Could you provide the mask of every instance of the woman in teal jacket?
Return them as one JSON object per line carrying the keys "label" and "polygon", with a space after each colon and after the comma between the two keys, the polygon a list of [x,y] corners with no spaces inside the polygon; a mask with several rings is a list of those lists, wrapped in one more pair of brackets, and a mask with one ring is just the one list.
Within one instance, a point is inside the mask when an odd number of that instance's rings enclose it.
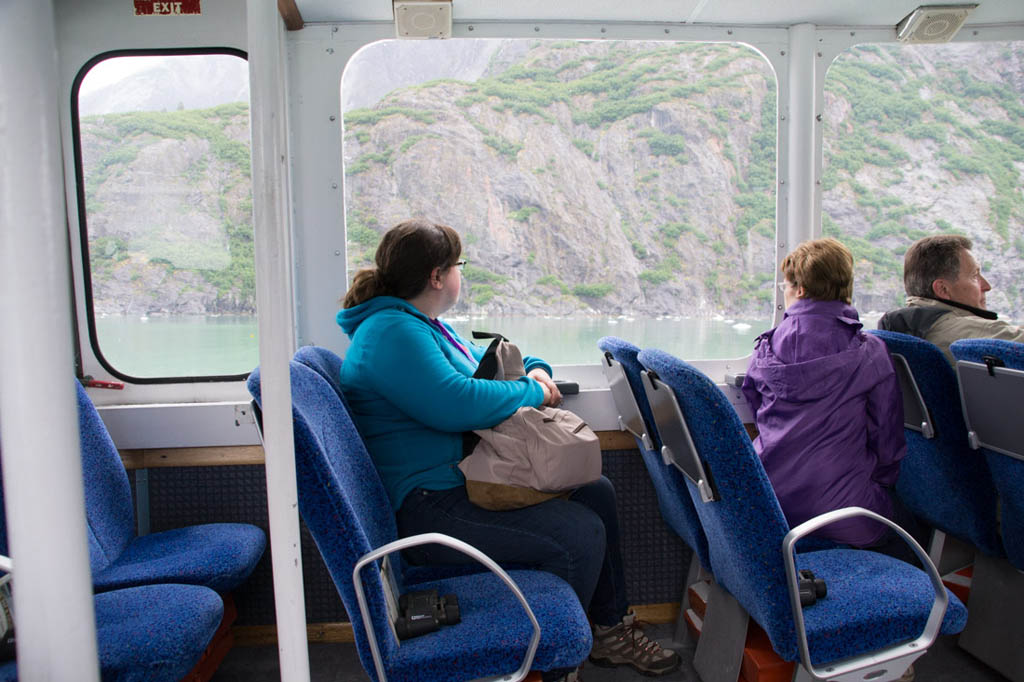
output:
{"label": "woman in teal jacket", "polygon": [[[461,240],[452,228],[423,220],[409,220],[394,226],[383,236],[375,256],[376,266],[357,272],[336,319],[351,341],[341,372],[341,382],[354,419],[390,497],[401,537],[428,532],[444,533],[468,542],[499,562],[531,566],[560,576],[572,586],[594,624],[593,663],[610,666],[627,664],[647,674],[666,674],[679,666],[679,656],[645,637],[627,610],[614,489],[606,477],[562,497],[513,511],[487,511],[468,501],[461,471],[462,432],[496,425],[524,406],[558,405],[562,397],[551,379],[551,367],[538,358],[524,357],[527,375],[513,382],[472,379],[483,349],[460,338],[439,316],[456,304],[461,286]],[[405,552],[413,563],[465,563],[471,560],[460,552],[438,545],[425,545]]]}

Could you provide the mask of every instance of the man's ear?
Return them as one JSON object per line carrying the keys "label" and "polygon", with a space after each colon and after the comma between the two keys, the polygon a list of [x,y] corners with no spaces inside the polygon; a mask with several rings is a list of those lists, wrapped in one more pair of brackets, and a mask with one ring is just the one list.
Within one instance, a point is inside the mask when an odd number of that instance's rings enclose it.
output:
{"label": "man's ear", "polygon": [[945,299],[950,299],[950,289],[948,283],[945,279],[939,278],[932,281],[932,292],[936,298]]}

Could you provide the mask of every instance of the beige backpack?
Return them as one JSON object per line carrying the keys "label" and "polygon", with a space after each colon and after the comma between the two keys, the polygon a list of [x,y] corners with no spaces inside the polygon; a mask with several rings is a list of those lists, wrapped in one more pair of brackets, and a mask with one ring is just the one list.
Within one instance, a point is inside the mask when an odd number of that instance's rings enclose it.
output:
{"label": "beige backpack", "polygon": [[[601,452],[597,436],[581,418],[567,410],[549,407],[523,407],[494,427],[467,433],[464,450],[469,453],[458,466],[466,478],[467,493],[471,501],[485,509],[502,510],[525,507],[568,493],[576,488],[597,480],[601,475]],[[493,338],[474,377],[501,380],[514,380],[525,374],[521,352],[502,336],[473,332],[475,338]]]}

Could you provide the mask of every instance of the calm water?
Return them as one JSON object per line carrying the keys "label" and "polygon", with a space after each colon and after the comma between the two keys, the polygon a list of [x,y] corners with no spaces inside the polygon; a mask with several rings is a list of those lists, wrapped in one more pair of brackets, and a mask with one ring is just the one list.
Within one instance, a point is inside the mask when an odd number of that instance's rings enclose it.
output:
{"label": "calm water", "polygon": [[[630,318],[455,317],[446,319],[464,338],[471,339],[471,330],[500,332],[529,354],[540,357],[552,364],[588,364],[598,362],[597,339],[607,335],[619,336],[641,347],[655,347],[687,359],[731,358],[744,356],[750,352],[754,338],[769,326],[768,320],[744,319]],[[137,377],[204,376],[248,373],[258,364],[256,318],[249,316],[230,316],[216,317],[188,316],[144,318],[121,316],[96,319],[101,350],[109,362],[122,373]]]}
{"label": "calm water", "polygon": [[249,373],[258,363],[256,320],[255,316],[176,316],[140,318],[135,316],[109,316],[96,319],[97,334],[101,352],[110,364],[124,374],[141,378],[158,377],[227,375]]}
{"label": "calm water", "polygon": [[476,317],[446,319],[461,336],[471,340],[471,330],[501,333],[528,354],[542,358],[551,364],[596,364],[601,356],[596,343],[602,336],[618,336],[642,348],[655,347],[687,359],[733,358],[747,355],[751,351],[755,337],[769,327],[767,320],[735,319],[714,320],[678,318],[594,318]]}

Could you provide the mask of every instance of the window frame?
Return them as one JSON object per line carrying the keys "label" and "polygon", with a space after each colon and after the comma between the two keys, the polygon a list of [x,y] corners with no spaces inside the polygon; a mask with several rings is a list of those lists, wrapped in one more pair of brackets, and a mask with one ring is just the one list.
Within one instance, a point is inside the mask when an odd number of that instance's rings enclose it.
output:
{"label": "window frame", "polygon": [[[824,112],[826,83],[832,68],[842,57],[849,56],[852,50],[862,46],[909,46],[897,40],[891,31],[878,30],[849,31],[841,29],[829,29],[819,28],[817,32],[822,51],[817,54],[821,62],[815,85],[816,111]],[[934,45],[1001,43],[1024,43],[1024,30],[1018,27],[992,25],[962,30],[949,41]],[[824,237],[824,221],[826,213],[823,207],[823,199],[826,191],[824,187],[825,157],[825,125],[822,121],[816,128],[816,164],[815,175],[816,179],[814,215],[816,219],[812,238]],[[867,311],[860,310],[862,317]],[[902,290],[902,281],[897,289]]]}
{"label": "window frame", "polygon": [[[176,56],[224,55],[238,57],[248,62],[248,52],[232,47],[185,47],[181,48],[121,49],[103,52],[87,60],[75,74],[70,91],[70,118],[78,224],[78,244],[80,249],[81,279],[82,292],[89,343],[93,355],[102,368],[111,375],[128,384],[184,384],[238,382],[244,381],[250,372],[213,375],[187,375],[167,377],[137,377],[118,370],[105,356],[101,350],[96,327],[96,316],[93,304],[92,275],[88,239],[88,227],[79,107],[79,94],[82,83],[93,67],[104,61],[119,57]],[[82,340],[81,323],[77,306],[72,312],[72,326],[79,344]],[[86,375],[80,346],[75,358],[77,375]]]}
{"label": "window frame", "polygon": [[[529,26],[505,25],[499,34],[459,31],[452,33],[458,39],[535,40],[593,42],[635,42],[723,44],[744,48],[762,58],[769,71],[768,77],[774,79],[776,124],[775,149],[775,180],[782,177],[783,168],[781,154],[786,126],[783,84],[786,70],[781,68],[786,54],[785,42],[778,43],[779,29],[766,29],[711,27],[694,27],[690,30],[662,29],[650,31],[654,26],[640,28],[636,31],[618,31],[580,23],[558,29],[569,29],[554,35],[544,35],[542,29]],[[344,124],[338,126],[338,171],[341,187],[331,184],[340,194],[341,249],[334,254],[343,258],[344,277],[338,290],[343,294],[352,275],[348,258],[347,226],[348,210],[344,149]],[[570,364],[551,364],[558,376],[577,381],[583,390],[606,389],[606,382],[600,364],[600,353],[595,345],[591,363],[584,359]],[[691,358],[687,360],[713,377],[720,386],[724,385],[725,375],[745,372],[754,345],[751,338],[750,351],[745,355],[733,358]],[[351,51],[341,56],[341,69],[337,86],[337,119],[343,123],[343,75],[349,64],[364,48],[384,42],[401,42],[392,33],[351,40]],[[783,299],[777,289],[782,254],[773,258],[771,298],[765,311],[769,329],[781,320]],[[789,186],[776,182],[773,192],[776,230],[773,239],[777,252],[784,234],[785,196]],[[335,326],[333,334],[343,338],[325,343],[319,342],[344,357],[349,341]],[[303,340],[306,323],[301,318],[297,320],[300,344],[313,342]],[[319,320],[309,323],[319,328]],[[301,290],[302,282],[300,278],[296,283]],[[301,231],[296,238],[301,245]],[[592,30],[600,30],[597,34],[587,32]],[[771,49],[775,43],[780,49]]]}

